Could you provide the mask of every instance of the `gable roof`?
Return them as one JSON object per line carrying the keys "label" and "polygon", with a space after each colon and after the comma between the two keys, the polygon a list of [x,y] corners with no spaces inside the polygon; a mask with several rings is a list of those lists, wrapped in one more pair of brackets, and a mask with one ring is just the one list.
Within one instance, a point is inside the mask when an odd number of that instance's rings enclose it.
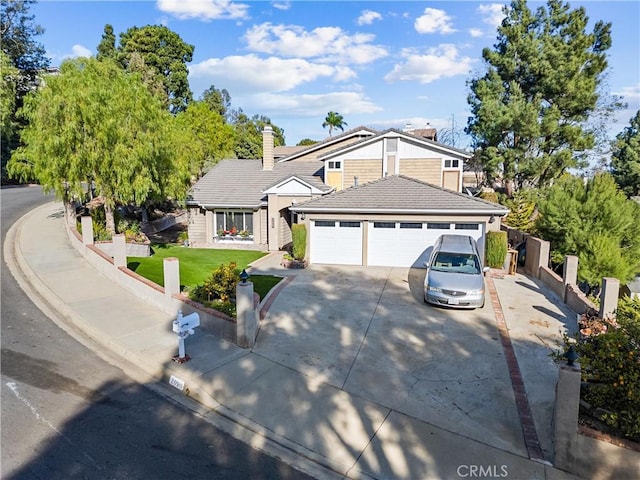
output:
{"label": "gable roof", "polygon": [[265,188],[281,182],[289,177],[294,176],[311,186],[323,192],[330,192],[332,188],[322,182],[323,163],[318,161],[280,164],[276,163],[273,170],[262,170],[262,160],[250,160],[228,159],[220,162],[195,184],[190,190],[187,199],[187,205],[198,205],[204,207],[237,208],[258,208],[266,203]]}
{"label": "gable roof", "polygon": [[509,211],[506,207],[461,193],[449,190],[401,175],[393,175],[361,185],[352,187],[295,205],[291,210],[295,212],[332,212],[355,213],[395,213],[418,214],[451,214],[506,215]]}
{"label": "gable roof", "polygon": [[339,143],[351,137],[358,136],[366,136],[368,137],[377,135],[379,132],[368,127],[364,126],[358,126],[339,135],[328,137],[321,141],[309,146],[293,152],[286,156],[278,159],[277,162],[287,162],[299,157],[307,155],[334,143]]}
{"label": "gable roof", "polygon": [[466,160],[472,157],[471,153],[430,140],[416,135],[391,128],[370,137],[361,140],[338,148],[318,157],[318,160],[326,160],[347,152],[352,151],[377,141],[382,138],[391,137],[401,137],[413,142],[421,144],[427,148],[442,153],[464,160]]}

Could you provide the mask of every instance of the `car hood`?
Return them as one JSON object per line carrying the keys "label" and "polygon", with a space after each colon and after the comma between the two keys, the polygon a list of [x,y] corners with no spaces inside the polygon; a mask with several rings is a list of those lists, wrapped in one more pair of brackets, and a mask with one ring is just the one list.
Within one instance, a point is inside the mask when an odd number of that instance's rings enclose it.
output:
{"label": "car hood", "polygon": [[484,288],[484,278],[482,274],[470,274],[446,272],[428,270],[425,279],[425,286],[429,285],[443,289],[461,291],[479,290]]}

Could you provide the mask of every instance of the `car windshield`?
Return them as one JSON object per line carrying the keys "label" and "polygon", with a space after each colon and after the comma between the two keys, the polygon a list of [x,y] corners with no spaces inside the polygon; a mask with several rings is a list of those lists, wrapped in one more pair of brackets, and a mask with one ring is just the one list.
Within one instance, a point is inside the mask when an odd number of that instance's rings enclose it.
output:
{"label": "car windshield", "polygon": [[435,271],[474,274],[480,274],[480,266],[477,256],[473,254],[458,254],[454,253],[438,252],[430,268]]}

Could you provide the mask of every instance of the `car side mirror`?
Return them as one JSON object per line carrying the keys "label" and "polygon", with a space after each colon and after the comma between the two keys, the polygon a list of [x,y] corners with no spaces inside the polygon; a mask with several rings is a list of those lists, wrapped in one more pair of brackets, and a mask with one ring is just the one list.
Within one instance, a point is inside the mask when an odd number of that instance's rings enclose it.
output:
{"label": "car side mirror", "polygon": [[483,274],[485,274],[489,272],[490,271],[490,267],[487,266],[483,268]]}
{"label": "car side mirror", "polygon": [[429,264],[429,263],[425,261],[423,264],[424,266],[428,268]]}

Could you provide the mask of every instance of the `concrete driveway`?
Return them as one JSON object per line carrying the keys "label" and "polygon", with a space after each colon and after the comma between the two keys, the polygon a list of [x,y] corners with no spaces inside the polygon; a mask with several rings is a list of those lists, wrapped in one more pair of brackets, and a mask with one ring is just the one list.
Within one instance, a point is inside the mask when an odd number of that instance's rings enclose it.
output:
{"label": "concrete driveway", "polygon": [[522,456],[527,455],[515,400],[491,302],[487,301],[484,308],[470,311],[444,309],[424,304],[421,296],[425,269],[374,267],[313,266],[298,275],[276,298],[261,326],[254,352],[305,375],[313,382],[330,384],[351,394],[455,433]]}

